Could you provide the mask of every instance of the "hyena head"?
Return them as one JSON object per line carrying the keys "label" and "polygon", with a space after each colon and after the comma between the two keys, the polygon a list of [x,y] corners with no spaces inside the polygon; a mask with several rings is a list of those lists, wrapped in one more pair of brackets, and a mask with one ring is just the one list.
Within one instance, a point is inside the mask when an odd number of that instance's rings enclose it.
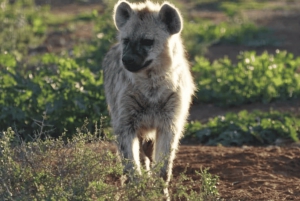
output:
{"label": "hyena head", "polygon": [[151,3],[149,0],[144,3],[136,4],[132,4],[126,1],[120,1],[115,7],[114,19],[116,27],[119,31],[119,40],[122,50],[122,57],[121,59],[124,67],[129,71],[134,73],[142,71],[142,69],[150,68],[157,65],[161,66],[158,62],[168,60],[169,53],[168,42],[172,36],[181,32],[182,24],[181,16],[175,7],[168,3],[165,3],[161,5]]}

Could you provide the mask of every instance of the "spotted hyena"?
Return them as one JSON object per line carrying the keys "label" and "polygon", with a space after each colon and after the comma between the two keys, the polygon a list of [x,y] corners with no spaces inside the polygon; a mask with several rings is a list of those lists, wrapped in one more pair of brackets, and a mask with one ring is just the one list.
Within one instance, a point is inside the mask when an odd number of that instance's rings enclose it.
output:
{"label": "spotted hyena", "polygon": [[182,19],[178,9],[169,3],[155,4],[149,1],[142,3],[135,4],[120,0],[115,6],[114,13],[114,22],[119,32],[118,42],[107,54],[103,63],[105,91],[107,101],[111,115],[113,129],[117,139],[119,152],[124,162],[124,174],[135,171],[141,174],[141,162],[149,170],[152,164],[159,163],[163,164],[159,174],[168,183],[171,177],[173,161],[184,127],[195,88],[180,35],[183,25]]}

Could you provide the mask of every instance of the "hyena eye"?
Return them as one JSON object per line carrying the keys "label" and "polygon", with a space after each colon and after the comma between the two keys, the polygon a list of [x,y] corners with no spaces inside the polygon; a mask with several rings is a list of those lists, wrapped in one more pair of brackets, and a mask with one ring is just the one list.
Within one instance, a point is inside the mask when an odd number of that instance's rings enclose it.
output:
{"label": "hyena eye", "polygon": [[141,39],[141,45],[146,46],[152,46],[154,44],[154,40],[152,39]]}
{"label": "hyena eye", "polygon": [[124,38],[126,39],[123,39],[123,44],[126,45],[129,43],[129,39],[128,38]]}

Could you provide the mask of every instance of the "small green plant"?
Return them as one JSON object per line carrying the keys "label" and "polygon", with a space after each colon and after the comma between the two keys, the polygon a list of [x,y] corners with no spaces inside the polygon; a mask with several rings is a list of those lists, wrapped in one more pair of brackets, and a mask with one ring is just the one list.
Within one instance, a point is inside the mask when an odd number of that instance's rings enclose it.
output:
{"label": "small green plant", "polygon": [[299,72],[300,66],[300,57],[295,58],[292,54],[285,51],[279,51],[274,55],[265,52],[258,57],[255,52],[245,52],[238,55],[238,64],[232,64],[228,58],[221,59],[211,63],[203,57],[196,57],[196,63],[192,69],[196,77],[196,81],[198,85],[197,100],[199,101],[213,103],[220,106],[230,106],[256,102],[268,103],[274,100],[285,100],[300,97],[300,76]]}
{"label": "small green plant", "polygon": [[220,144],[226,146],[257,145],[264,145],[275,144],[277,139],[289,139],[296,142],[299,141],[300,133],[300,119],[289,114],[284,114],[275,111],[263,112],[256,111],[249,113],[246,111],[242,111],[237,114],[232,113],[228,113],[224,116],[220,116],[210,119],[206,124],[202,124],[199,122],[192,122],[187,125],[187,129],[186,136],[197,140],[201,143],[208,145],[216,145]]}
{"label": "small green plant", "polygon": [[202,195],[203,200],[213,200],[217,197],[219,196],[218,189],[217,191],[218,178],[219,180],[218,176],[212,175],[207,171],[210,169],[206,169],[202,170],[201,168],[200,172],[195,171],[197,172],[195,173],[201,176],[201,189]]}
{"label": "small green plant", "polygon": [[173,200],[183,200],[212,201],[217,200],[219,199],[219,195],[217,187],[218,181],[218,176],[214,175],[212,175],[208,172],[208,168],[203,170],[201,168],[200,172],[196,171],[195,170],[196,175],[200,177],[202,179],[198,180],[193,180],[186,176],[185,173],[186,172],[182,172],[176,180],[178,182],[171,182],[171,186],[168,188],[171,189],[172,195]]}

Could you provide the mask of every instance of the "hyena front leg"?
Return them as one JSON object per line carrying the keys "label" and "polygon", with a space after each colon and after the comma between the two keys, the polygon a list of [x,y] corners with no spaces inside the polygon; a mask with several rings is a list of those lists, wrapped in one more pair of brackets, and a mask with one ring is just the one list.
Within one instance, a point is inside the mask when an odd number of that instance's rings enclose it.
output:
{"label": "hyena front leg", "polygon": [[160,171],[160,176],[168,183],[170,180],[172,172],[173,162],[178,147],[181,129],[179,129],[175,127],[170,125],[171,126],[164,126],[158,129],[155,146],[155,158],[154,160],[156,164],[162,164],[163,165]]}
{"label": "hyena front leg", "polygon": [[121,157],[124,169],[123,170],[123,175],[126,177],[121,180],[126,180],[121,182],[126,183],[134,179],[134,176],[136,173],[141,174],[140,165],[140,158],[139,153],[140,155],[139,148],[140,150],[139,140],[137,136],[136,132],[134,132],[130,129],[128,129],[121,132],[117,132],[117,137],[118,147]]}
{"label": "hyena front leg", "polygon": [[[156,164],[162,165],[161,169],[160,170],[160,176],[165,180],[167,186],[171,178],[172,172],[173,162],[179,142],[180,132],[180,130],[179,130],[173,126],[164,126],[160,128],[159,128],[157,133],[155,145],[155,158],[154,160]],[[163,189],[163,192],[165,196],[167,201],[171,200],[170,199],[169,194],[168,187],[167,187]]]}

